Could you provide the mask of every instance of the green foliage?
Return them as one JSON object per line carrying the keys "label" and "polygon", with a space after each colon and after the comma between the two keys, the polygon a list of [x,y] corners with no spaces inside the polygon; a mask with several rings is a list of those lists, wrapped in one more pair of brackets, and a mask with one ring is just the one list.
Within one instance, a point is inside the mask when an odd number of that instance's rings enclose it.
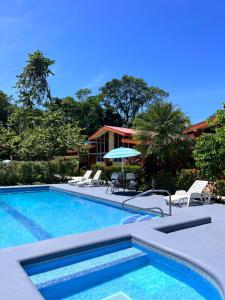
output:
{"label": "green foliage", "polygon": [[171,172],[163,170],[160,171],[154,174],[152,174],[147,177],[144,176],[142,172],[141,183],[141,184],[139,188],[142,191],[146,191],[152,189],[164,189],[169,190],[172,194],[175,190],[175,180],[174,176],[172,176]]}
{"label": "green foliage", "polygon": [[85,88],[83,89],[79,89],[75,94],[77,98],[79,101],[83,101],[88,99],[88,96],[90,96],[92,92],[91,89]]}
{"label": "green foliage", "polygon": [[177,171],[176,181],[175,179],[176,183],[175,184],[176,190],[188,190],[195,180],[199,179],[199,172],[195,169],[181,169],[178,173]]}
{"label": "green foliage", "polygon": [[[27,162],[21,162],[17,167],[17,174],[19,183],[24,184],[32,184],[34,181],[35,177],[33,173],[33,163]],[[37,182],[41,182],[38,179],[39,179],[38,177],[37,181]]]}
{"label": "green foliage", "polygon": [[[121,165],[117,165],[107,166],[100,164],[94,164],[96,165],[92,165],[91,168],[93,171],[102,170],[102,173],[101,178],[104,180],[110,180],[111,174],[115,172],[121,172]],[[127,165],[123,167],[125,172],[126,173],[130,172],[136,174],[138,179],[140,179],[141,175],[141,168],[140,166],[132,165]]]}
{"label": "green foliage", "polygon": [[163,170],[159,172],[154,176],[153,176],[152,180],[153,184],[153,188],[158,189],[164,189],[168,190],[172,193],[174,193],[176,188],[176,179],[172,176],[171,172]]}
{"label": "green foliage", "polygon": [[7,127],[16,134],[19,135],[23,133],[25,131],[29,129],[33,129],[41,124],[43,116],[43,111],[39,109],[32,109],[28,108],[18,107],[15,106],[12,110],[7,123]]}
{"label": "green foliage", "polygon": [[9,96],[2,91],[0,89],[0,125],[1,123],[4,127],[5,126],[7,125],[8,117],[10,113],[12,106],[12,97]]}
{"label": "green foliage", "polygon": [[18,180],[17,171],[17,165],[16,163],[6,164],[0,162],[0,186],[4,186],[13,185],[17,184]]}
{"label": "green foliage", "polygon": [[54,154],[54,146],[50,132],[50,131],[44,128],[37,127],[36,129],[30,130],[25,131],[22,135],[18,153],[18,157],[22,160],[47,160],[51,159]]}
{"label": "green foliage", "polygon": [[214,134],[204,134],[198,138],[196,144],[193,154],[196,161],[196,165],[200,170],[204,178],[211,180],[220,175],[222,175],[222,171],[221,164],[222,163],[220,156],[218,155],[220,148],[220,143],[217,142]]}
{"label": "green foliage", "polygon": [[67,176],[72,176],[77,175],[79,166],[79,163],[77,159],[64,159],[66,160],[61,160],[59,161],[58,170],[58,174],[63,178]]}
{"label": "green foliage", "polygon": [[24,68],[22,73],[17,76],[18,80],[15,86],[18,89],[20,102],[25,106],[23,107],[32,108],[36,105],[43,105],[47,101],[51,101],[51,96],[50,89],[48,84],[47,79],[50,75],[54,75],[52,71],[48,68],[54,64],[54,60],[48,59],[50,58],[45,57],[41,51],[38,50],[33,53],[28,54],[28,59],[27,64]]}
{"label": "green foliage", "polygon": [[145,151],[147,155],[154,153],[164,152],[167,148],[181,140],[184,140],[184,135],[183,137],[182,131],[187,125],[189,122],[188,118],[184,114],[184,113],[170,102],[165,102],[159,101],[149,107],[148,111],[142,114],[134,120],[134,128],[138,130],[136,138],[142,142],[141,145]]}
{"label": "green foliage", "polygon": [[0,125],[0,150],[8,156],[7,158],[14,156],[18,155],[17,154],[20,141],[20,136],[19,136],[14,132],[8,129],[8,130]]}
{"label": "green foliage", "polygon": [[[11,122],[8,130],[0,126],[0,144],[8,154],[17,159],[24,160],[48,160],[57,155],[66,155],[68,149],[82,150],[85,148],[84,143],[84,137],[81,133],[81,129],[75,124],[66,124],[62,116],[59,111],[56,111],[51,113],[47,111],[40,114],[33,113],[33,121],[30,126],[28,121],[20,134],[11,129],[13,124]],[[32,117],[30,113],[30,109],[26,109],[28,119],[31,121]],[[25,113],[25,109],[21,110]]]}
{"label": "green foliage", "polygon": [[156,173],[160,170],[171,170],[174,174],[179,169],[186,167],[191,167],[186,164],[192,161],[191,154],[193,141],[182,134],[182,130],[189,124],[189,120],[180,109],[169,102],[157,101],[155,104],[151,105],[147,111],[136,118],[133,123],[137,133],[134,139],[142,142],[136,147],[146,156],[146,167]]}
{"label": "green foliage", "polygon": [[110,105],[114,107],[121,115],[123,120],[124,125],[130,126],[133,120],[140,111],[142,109],[149,104],[154,101],[161,99],[163,99],[168,96],[168,93],[156,87],[149,87],[147,83],[141,78],[136,78],[132,76],[125,75],[120,79],[114,79],[108,82],[100,89],[103,95],[106,105]]}
{"label": "green foliage", "polygon": [[217,180],[216,183],[215,188],[216,186],[215,193],[218,197],[225,197],[225,180]]}
{"label": "green foliage", "polygon": [[142,177],[142,184],[139,189],[144,191],[150,189],[164,189],[169,190],[171,194],[175,193],[176,190],[188,190],[195,180],[199,179],[199,174],[197,173],[199,172],[194,169],[182,169],[176,172],[178,173],[174,177],[174,174],[169,170],[161,170],[158,172],[147,177]]}
{"label": "green foliage", "polygon": [[78,166],[78,161],[74,159],[68,159],[70,160],[65,160],[57,162],[35,161],[14,161],[8,164],[0,163],[0,185],[6,186],[9,185],[24,184],[47,183],[45,184],[58,183],[60,179],[62,182],[66,176],[71,176],[76,174]]}
{"label": "green foliage", "polygon": [[203,177],[209,180],[213,180],[217,179],[225,174],[225,109],[222,110],[218,110],[215,116],[215,120],[211,126],[215,126],[215,133],[206,133],[201,135],[197,140],[193,153],[196,162],[196,166],[199,168],[201,173]]}
{"label": "green foliage", "polygon": [[63,99],[55,98],[52,101],[47,107],[48,107],[50,113],[57,112],[60,114],[63,119],[64,123],[77,124],[82,128],[82,132],[86,135],[90,135],[96,131],[102,126],[106,124],[111,125],[118,126],[122,125],[121,117],[115,110],[113,107],[103,105],[101,95],[97,95],[95,96],[88,96],[82,99],[82,101],[76,100],[72,97],[67,97]]}

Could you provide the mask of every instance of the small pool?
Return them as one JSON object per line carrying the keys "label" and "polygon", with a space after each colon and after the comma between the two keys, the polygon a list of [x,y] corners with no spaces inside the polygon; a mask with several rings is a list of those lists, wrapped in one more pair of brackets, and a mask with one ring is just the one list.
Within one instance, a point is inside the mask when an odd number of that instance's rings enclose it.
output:
{"label": "small pool", "polygon": [[47,258],[24,263],[23,267],[33,283],[37,287],[44,298],[48,300],[64,299],[71,300],[85,300],[89,299],[98,300],[172,300],[222,300],[217,284],[206,274],[190,265],[156,250],[128,240],[114,243],[110,245],[98,246],[94,249],[80,251],[63,254],[57,257]]}
{"label": "small pool", "polygon": [[32,187],[30,190],[23,192],[18,192],[0,193],[0,247],[9,247],[65,235],[90,231],[112,226],[143,221],[157,216],[153,214],[144,215],[128,212],[112,206],[105,204],[98,199],[82,196],[72,193],[70,194],[49,189],[32,191]]}

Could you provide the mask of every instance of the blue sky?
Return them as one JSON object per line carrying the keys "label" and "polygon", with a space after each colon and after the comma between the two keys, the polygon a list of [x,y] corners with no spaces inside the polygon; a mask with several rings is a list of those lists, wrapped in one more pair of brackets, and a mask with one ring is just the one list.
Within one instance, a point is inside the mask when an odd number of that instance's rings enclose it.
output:
{"label": "blue sky", "polygon": [[20,73],[29,52],[39,49],[47,56],[57,61],[53,69],[55,76],[50,82],[53,95],[63,97],[74,94],[77,89],[87,87],[97,92],[99,87],[107,81],[113,78],[118,78],[125,74],[144,78],[149,84],[161,87],[170,93],[170,100],[181,107],[191,118],[192,122],[198,122],[209,116],[225,102],[225,0],[219,0],[75,0],[0,0],[0,89],[10,94],[16,93],[12,87],[16,80],[16,75]]}

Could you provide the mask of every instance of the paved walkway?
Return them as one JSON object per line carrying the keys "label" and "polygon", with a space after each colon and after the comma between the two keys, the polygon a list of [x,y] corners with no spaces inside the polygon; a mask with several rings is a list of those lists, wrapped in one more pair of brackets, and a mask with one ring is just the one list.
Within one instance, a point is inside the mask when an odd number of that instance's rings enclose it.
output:
{"label": "paved walkway", "polygon": [[[117,192],[113,194],[109,191],[110,192],[106,192],[107,188],[105,186],[101,187],[80,187],[74,186],[67,184],[61,184],[59,185],[52,185],[52,186],[70,191],[91,196],[98,198],[105,199],[116,204],[121,204],[125,200],[131,198],[129,197],[137,196],[135,199],[129,201],[127,204],[139,207],[145,209],[152,207],[158,207],[162,209],[165,214],[169,214],[169,207],[166,203],[163,196],[159,195],[146,195],[138,197],[138,193],[132,192],[124,191]],[[173,211],[174,215],[177,211],[180,211],[180,207],[177,207],[173,206]]]}

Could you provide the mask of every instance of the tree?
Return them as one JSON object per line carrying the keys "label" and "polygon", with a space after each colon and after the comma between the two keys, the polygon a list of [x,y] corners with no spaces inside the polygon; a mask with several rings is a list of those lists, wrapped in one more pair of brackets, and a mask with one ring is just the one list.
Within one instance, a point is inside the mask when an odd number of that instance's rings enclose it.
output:
{"label": "tree", "polygon": [[106,105],[110,105],[114,107],[116,111],[120,113],[122,117],[124,125],[129,126],[131,125],[133,120],[140,111],[148,105],[154,101],[163,99],[168,96],[168,93],[156,87],[150,87],[144,80],[140,78],[136,78],[132,76],[125,75],[120,79],[114,79],[108,82],[100,89],[103,95],[104,100]]}
{"label": "tree", "polygon": [[19,97],[19,101],[22,103],[25,108],[32,108],[38,105],[43,105],[47,101],[51,101],[51,94],[49,85],[47,80],[50,75],[54,75],[52,71],[48,68],[54,64],[54,60],[48,59],[50,58],[45,57],[41,51],[38,50],[33,53],[28,54],[28,61],[21,74],[17,76],[18,79],[15,86],[18,90]]}
{"label": "tree", "polygon": [[121,127],[123,125],[123,121],[120,114],[115,110],[115,108],[109,105],[104,105],[103,108],[103,115],[101,124],[102,126],[104,125],[117,126]]}
{"label": "tree", "polygon": [[20,159],[27,160],[48,160],[57,155],[67,155],[67,150],[71,150],[71,149],[79,151],[85,148],[84,141],[85,137],[81,134],[81,130],[76,123],[72,124],[65,124],[64,119],[62,114],[58,110],[53,112],[49,111],[45,111],[42,116],[42,121],[41,119],[40,125],[32,129],[28,129],[24,131],[21,135],[21,142],[20,142],[18,155]]}
{"label": "tree", "polygon": [[84,138],[85,138],[81,133],[81,129],[77,126],[79,125],[65,124],[59,128],[58,136],[57,141],[58,147],[56,148],[58,152],[59,155],[63,155],[65,154],[67,150],[77,150],[78,152],[83,151],[87,148],[86,147],[84,143]]}
{"label": "tree", "polygon": [[137,133],[135,137],[141,143],[138,147],[145,155],[147,157],[152,155],[157,165],[156,169],[165,167],[166,169],[173,168],[175,172],[178,167],[182,167],[182,161],[186,162],[187,158],[190,158],[190,148],[192,144],[191,140],[182,134],[183,129],[189,124],[189,119],[181,110],[169,102],[161,101],[157,101],[156,103],[150,106],[147,112],[143,113],[135,119],[133,123]]}
{"label": "tree", "polygon": [[44,111],[36,108],[31,108],[21,107],[15,106],[11,111],[11,113],[8,119],[7,125],[9,129],[19,135],[26,130],[36,128],[34,127],[39,126],[42,120],[43,112]]}
{"label": "tree", "polygon": [[225,176],[225,103],[224,105],[224,109],[218,110],[215,116],[214,121],[209,120],[209,124],[215,129],[215,133],[205,133],[198,137],[196,143],[193,153],[196,163],[196,165],[199,169],[202,176],[209,180],[213,180],[223,176]]}
{"label": "tree", "polygon": [[63,119],[65,124],[78,124],[82,131],[84,135],[90,135],[97,130],[102,126],[106,124],[109,125],[120,126],[122,125],[122,121],[119,113],[115,111],[115,108],[109,105],[103,105],[102,100],[102,94],[92,96],[88,96],[87,99],[81,101],[69,96],[62,99],[55,98],[49,103],[47,107],[49,111],[54,112],[58,111]]}
{"label": "tree", "polygon": [[79,89],[75,94],[78,100],[81,101],[87,100],[88,96],[90,96],[92,92],[91,89],[85,88],[83,89]]}
{"label": "tree", "polygon": [[4,127],[5,125],[6,127],[8,119],[12,105],[11,100],[12,102],[12,97],[9,96],[2,91],[0,89],[0,123],[2,123]]}
{"label": "tree", "polygon": [[21,137],[21,141],[18,153],[19,158],[23,160],[49,160],[53,157],[54,153],[54,145],[51,136],[50,132],[44,128],[38,127],[36,127],[36,128],[32,130],[28,130],[24,132],[23,133]]}
{"label": "tree", "polygon": [[6,153],[5,154],[9,157],[17,157],[19,146],[21,139],[22,138],[13,131],[9,129],[7,129],[0,125],[0,152]]}

